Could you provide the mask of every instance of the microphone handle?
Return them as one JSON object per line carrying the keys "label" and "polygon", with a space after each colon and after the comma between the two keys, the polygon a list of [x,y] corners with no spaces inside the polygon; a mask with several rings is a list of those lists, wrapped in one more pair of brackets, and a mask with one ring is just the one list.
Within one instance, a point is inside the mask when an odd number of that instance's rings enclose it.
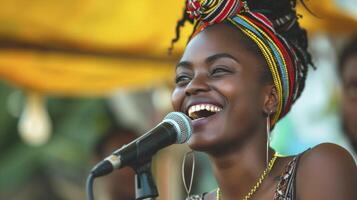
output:
{"label": "microphone handle", "polygon": [[142,164],[147,163],[156,152],[165,147],[175,143],[177,140],[177,134],[175,127],[171,124],[167,122],[162,122],[145,134],[127,145],[125,145],[113,154],[119,156],[120,156],[121,165],[114,167],[117,168],[121,168],[125,166],[139,166]]}
{"label": "microphone handle", "polygon": [[166,122],[162,122],[145,134],[128,144],[123,146],[112,154],[99,163],[91,170],[91,174],[95,177],[103,176],[110,173],[115,169],[119,169],[126,166],[130,166],[136,168],[148,162],[155,153],[159,150],[176,142],[177,140],[177,134],[175,127],[170,123]]}

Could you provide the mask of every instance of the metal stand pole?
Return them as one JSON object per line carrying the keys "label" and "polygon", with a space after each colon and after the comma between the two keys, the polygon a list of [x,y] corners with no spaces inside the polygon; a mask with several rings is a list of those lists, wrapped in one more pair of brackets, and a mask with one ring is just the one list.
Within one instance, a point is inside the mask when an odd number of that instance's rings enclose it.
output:
{"label": "metal stand pole", "polygon": [[151,159],[150,161],[140,166],[135,168],[135,173],[136,171],[135,178],[135,188],[136,200],[144,200],[144,199],[148,200],[152,200],[158,197],[158,192],[157,187],[153,178],[151,171]]}

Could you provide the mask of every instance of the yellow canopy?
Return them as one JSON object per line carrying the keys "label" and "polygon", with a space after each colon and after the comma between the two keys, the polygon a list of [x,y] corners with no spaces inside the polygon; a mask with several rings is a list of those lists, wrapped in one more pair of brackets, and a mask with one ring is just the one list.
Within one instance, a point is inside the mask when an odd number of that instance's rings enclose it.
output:
{"label": "yellow canopy", "polygon": [[[50,95],[71,96],[94,95],[100,96],[105,95],[121,87],[145,87],[153,83],[162,83],[162,81],[172,81],[174,65],[186,42],[191,27],[186,27],[183,32],[182,39],[177,45],[173,56],[167,55],[167,50],[174,35],[177,20],[182,17],[184,0],[165,0],[161,1],[147,0],[134,1],[130,0],[73,0],[69,1],[57,0],[39,0],[35,1],[21,0],[0,0],[0,76],[26,90],[32,90]],[[337,33],[343,33],[357,31],[357,20],[345,14],[328,0],[322,1],[309,1],[309,6],[315,13],[324,18],[318,19],[306,13],[305,8],[297,10],[304,15],[302,23],[311,32],[325,31]]]}
{"label": "yellow canopy", "polygon": [[318,1],[314,0],[309,1],[305,1],[308,8],[317,16],[314,16],[310,13],[300,4],[298,4],[297,12],[303,16],[300,21],[302,26],[306,28],[310,34],[316,33],[325,32],[333,34],[346,34],[357,33],[357,20],[356,15],[352,16],[352,13],[347,13],[349,12],[343,10],[338,7],[334,0],[320,0]]}

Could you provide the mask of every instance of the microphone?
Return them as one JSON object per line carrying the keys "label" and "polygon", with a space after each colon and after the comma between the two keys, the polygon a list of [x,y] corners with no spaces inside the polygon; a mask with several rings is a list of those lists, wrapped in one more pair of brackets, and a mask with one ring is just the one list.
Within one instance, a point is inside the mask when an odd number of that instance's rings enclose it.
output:
{"label": "microphone", "polygon": [[95,177],[102,176],[110,173],[115,169],[119,169],[128,166],[134,167],[139,166],[148,162],[151,158],[157,151],[170,145],[176,143],[180,144],[186,142],[191,137],[192,133],[192,126],[190,118],[184,114],[179,112],[172,112],[167,114],[163,121],[161,122],[155,127],[148,132],[133,141],[128,144],[124,145],[119,149],[115,151],[109,156],[95,166],[91,171],[92,176]]}

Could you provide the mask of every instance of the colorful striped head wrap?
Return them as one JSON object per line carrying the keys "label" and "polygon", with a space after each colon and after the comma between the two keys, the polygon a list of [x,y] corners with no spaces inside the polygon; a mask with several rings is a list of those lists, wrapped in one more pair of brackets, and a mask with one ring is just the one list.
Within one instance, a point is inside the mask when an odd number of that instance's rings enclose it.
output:
{"label": "colorful striped head wrap", "polygon": [[[225,21],[229,22],[239,29],[253,41],[254,41],[261,51],[265,59],[271,73],[273,81],[278,93],[279,101],[277,111],[271,119],[271,123],[274,124],[281,118],[287,114],[293,104],[300,94],[299,90],[301,79],[304,79],[306,72],[304,64],[307,61],[301,61],[295,50],[297,47],[293,44],[289,43],[285,38],[275,31],[274,26],[282,25],[286,28],[291,27],[296,22],[296,18],[292,17],[291,14],[278,19],[274,21],[274,25],[265,15],[260,12],[249,10],[247,2],[238,0],[188,0],[186,7],[189,18],[194,20],[195,27],[191,38],[209,26],[215,24]],[[290,24],[286,24],[289,20]]]}

